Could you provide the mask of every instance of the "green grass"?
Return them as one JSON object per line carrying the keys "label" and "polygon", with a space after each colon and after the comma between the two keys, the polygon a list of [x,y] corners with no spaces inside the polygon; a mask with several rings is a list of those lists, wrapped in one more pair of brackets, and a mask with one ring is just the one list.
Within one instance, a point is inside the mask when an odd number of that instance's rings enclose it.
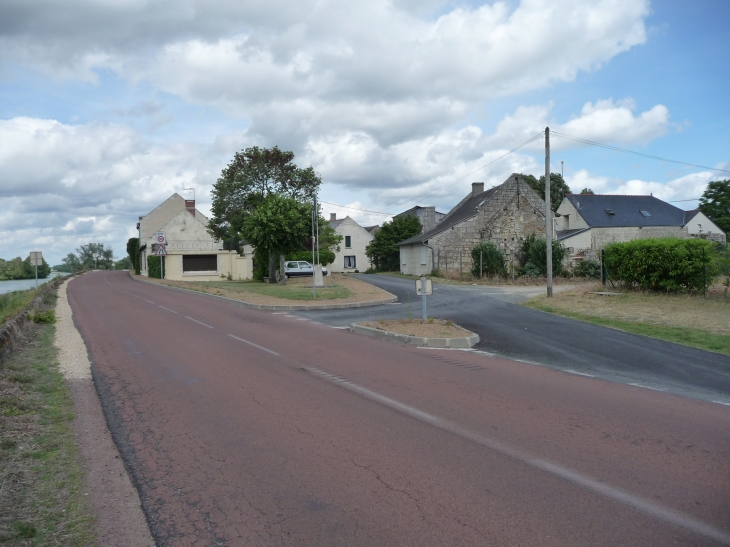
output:
{"label": "green grass", "polygon": [[37,295],[40,289],[29,289],[31,290],[19,291],[15,291],[3,294],[0,294],[0,325],[11,319],[31,302]]}
{"label": "green grass", "polygon": [[[313,292],[311,286],[308,289],[301,285],[295,284],[288,284],[284,286],[248,281],[246,282],[192,282],[191,284],[203,286],[209,289],[224,289],[234,291],[241,293],[248,293],[294,300],[313,300]],[[316,300],[326,300],[351,297],[352,293],[347,289],[338,285],[316,288]]]}
{"label": "green grass", "polygon": [[708,332],[699,329],[661,325],[657,325],[598,317],[557,309],[543,304],[539,301],[528,301],[522,304],[534,309],[586,322],[601,326],[613,328],[636,334],[642,335],[723,354],[730,356],[730,336]]}
{"label": "green grass", "polygon": [[0,544],[12,546],[96,546],[93,512],[85,495],[85,480],[72,426],[73,410],[68,388],[58,368],[57,350],[53,345],[55,327],[51,322],[31,327],[27,334],[29,342],[8,357],[0,366],[0,482],[4,485],[0,492],[0,512],[5,518],[0,521]]}

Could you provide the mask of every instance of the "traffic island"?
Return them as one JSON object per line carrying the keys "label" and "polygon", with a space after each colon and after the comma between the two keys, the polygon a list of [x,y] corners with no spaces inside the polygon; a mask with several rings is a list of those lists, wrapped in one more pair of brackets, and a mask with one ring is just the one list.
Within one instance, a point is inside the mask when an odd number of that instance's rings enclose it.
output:
{"label": "traffic island", "polygon": [[405,320],[385,320],[356,323],[350,326],[351,332],[383,340],[403,343],[416,346],[442,348],[471,348],[479,342],[479,336],[456,325],[449,321],[440,319],[430,319],[426,321],[411,319]]}

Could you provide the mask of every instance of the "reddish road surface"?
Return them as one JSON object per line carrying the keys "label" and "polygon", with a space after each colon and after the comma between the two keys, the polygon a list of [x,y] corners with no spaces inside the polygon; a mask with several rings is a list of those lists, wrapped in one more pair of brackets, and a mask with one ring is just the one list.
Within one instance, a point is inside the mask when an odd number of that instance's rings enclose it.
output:
{"label": "reddish road surface", "polygon": [[70,281],[69,294],[75,321],[87,343],[109,424],[138,488],[155,540],[162,546],[256,545],[329,546],[693,546],[730,545],[730,408],[465,352],[424,350],[377,341],[284,314],[249,310],[204,296],[175,291],[132,281],[125,272],[94,272]]}

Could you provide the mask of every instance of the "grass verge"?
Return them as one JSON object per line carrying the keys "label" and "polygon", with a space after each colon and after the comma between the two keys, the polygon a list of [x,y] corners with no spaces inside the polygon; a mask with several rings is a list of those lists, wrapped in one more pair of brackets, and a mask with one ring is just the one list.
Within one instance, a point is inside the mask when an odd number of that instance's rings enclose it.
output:
{"label": "grass verge", "polygon": [[[226,291],[244,294],[253,294],[301,301],[314,300],[311,285],[311,279],[308,279],[310,287],[305,287],[306,281],[301,279],[287,281],[287,285],[283,286],[249,281],[240,282],[232,281],[210,282],[185,282],[182,286],[196,290],[202,290],[210,294],[222,294]],[[318,287],[316,293],[316,300],[327,300],[352,297],[351,291],[339,285],[328,284],[324,287]],[[175,282],[176,285],[184,282]]]}
{"label": "grass verge", "polygon": [[52,323],[32,324],[25,333],[26,339],[0,366],[0,507],[0,543],[11,546],[90,546],[96,544],[93,513],[84,491],[85,481],[72,427],[72,403],[68,389],[58,368],[57,351],[53,344],[55,327]]}
{"label": "grass verge", "polygon": [[730,335],[710,332],[702,329],[660,324],[655,324],[638,321],[631,321],[572,311],[564,307],[552,306],[545,303],[546,299],[542,296],[525,301],[521,305],[542,311],[602,326],[651,337],[719,353],[730,356]]}
{"label": "grass verge", "polygon": [[32,289],[21,291],[14,291],[2,294],[0,294],[0,326],[14,317],[34,299],[41,289],[37,289]]}

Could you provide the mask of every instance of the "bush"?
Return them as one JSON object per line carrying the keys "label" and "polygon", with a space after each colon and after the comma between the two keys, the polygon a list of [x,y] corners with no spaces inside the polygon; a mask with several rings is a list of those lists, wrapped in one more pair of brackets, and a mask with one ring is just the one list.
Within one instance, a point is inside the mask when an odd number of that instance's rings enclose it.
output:
{"label": "bush", "polygon": [[[522,253],[525,260],[524,265],[525,275],[532,277],[543,276],[547,275],[547,264],[546,241],[544,238],[536,238],[534,235],[527,238],[522,248]],[[558,276],[562,271],[562,263],[566,253],[565,247],[558,240],[552,240],[552,274]]]}
{"label": "bush", "polygon": [[[480,277],[484,275],[506,277],[505,259],[503,254],[494,243],[488,242],[482,242],[471,249],[472,265],[472,275],[476,277]],[[480,261],[482,266],[480,272]]]}
{"label": "bush", "polygon": [[708,241],[697,239],[662,238],[638,240],[622,243],[614,243],[604,248],[604,264],[609,278],[643,290],[674,292],[681,290],[705,290],[705,282],[709,285],[717,278],[719,271],[717,253]]}
{"label": "bush", "polygon": [[147,263],[148,277],[153,278],[161,279],[161,262],[164,257],[154,256],[147,256]]}
{"label": "bush", "polygon": [[601,271],[601,267],[599,262],[589,259],[585,259],[576,265],[574,269],[574,275],[578,277],[595,278],[600,278]]}

